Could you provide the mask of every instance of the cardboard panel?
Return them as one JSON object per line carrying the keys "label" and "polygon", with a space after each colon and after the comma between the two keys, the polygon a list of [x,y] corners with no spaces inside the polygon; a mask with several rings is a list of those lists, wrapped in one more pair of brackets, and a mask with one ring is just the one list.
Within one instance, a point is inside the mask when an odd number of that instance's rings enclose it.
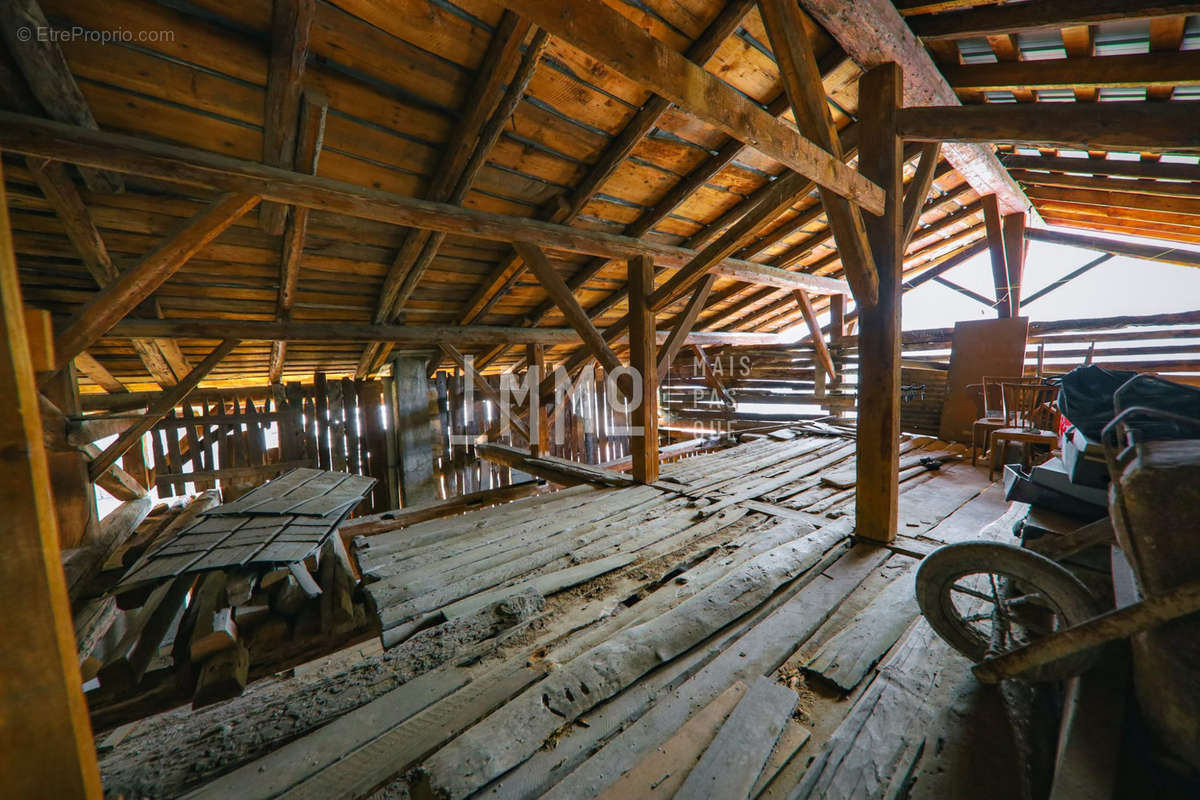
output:
{"label": "cardboard panel", "polygon": [[967,387],[980,384],[984,376],[1020,376],[1023,371],[1028,325],[1028,317],[957,322],[954,329],[946,399],[941,418],[939,436],[942,440],[970,443],[973,422],[980,417],[978,389]]}

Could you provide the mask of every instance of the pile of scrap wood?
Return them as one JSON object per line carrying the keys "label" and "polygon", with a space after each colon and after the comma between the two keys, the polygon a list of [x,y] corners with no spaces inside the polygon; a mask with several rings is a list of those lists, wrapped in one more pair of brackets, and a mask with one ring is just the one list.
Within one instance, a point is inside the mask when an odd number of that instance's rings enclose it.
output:
{"label": "pile of scrap wood", "polygon": [[66,560],[75,613],[79,653],[95,727],[104,728],[191,700],[195,708],[240,695],[248,681],[306,661],[373,633],[367,613],[357,598],[357,579],[336,527],[372,484],[370,478],[298,469],[223,506],[218,490],[209,490],[174,508],[163,504],[151,511],[148,497],[126,503],[103,520],[101,542],[86,554],[68,553]]}

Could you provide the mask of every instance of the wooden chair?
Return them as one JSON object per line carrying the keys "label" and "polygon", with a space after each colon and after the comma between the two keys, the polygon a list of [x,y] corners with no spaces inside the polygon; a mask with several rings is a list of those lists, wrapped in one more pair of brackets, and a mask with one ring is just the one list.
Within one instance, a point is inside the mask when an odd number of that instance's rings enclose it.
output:
{"label": "wooden chair", "polygon": [[982,416],[973,422],[972,431],[971,462],[973,467],[977,462],[977,455],[980,445],[980,432],[983,432],[982,452],[986,454],[990,451],[990,439],[992,432],[1008,425],[1005,419],[1002,383],[1042,383],[1042,378],[1035,376],[1001,377],[991,376],[984,376],[980,385]]}
{"label": "wooden chair", "polygon": [[1021,443],[1024,449],[1023,466],[1028,470],[1032,461],[1032,448],[1034,444],[1044,444],[1054,447],[1058,441],[1058,426],[1059,414],[1057,403],[1059,387],[1038,382],[1020,381],[1006,381],[1001,384],[1004,406],[1004,426],[991,432],[991,453],[989,461],[989,480],[992,479],[1004,452],[1003,444],[1010,441]]}

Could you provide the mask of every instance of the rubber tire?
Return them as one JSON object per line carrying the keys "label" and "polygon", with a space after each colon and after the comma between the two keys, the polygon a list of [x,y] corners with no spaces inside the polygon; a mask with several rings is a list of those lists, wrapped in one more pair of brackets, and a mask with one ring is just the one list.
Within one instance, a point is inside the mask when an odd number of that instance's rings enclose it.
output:
{"label": "rubber tire", "polygon": [[[918,569],[915,582],[918,605],[930,626],[953,648],[977,664],[987,656],[988,644],[978,634],[969,632],[953,607],[949,586],[965,575],[990,572],[1011,576],[1038,590],[1056,607],[1065,626],[1072,626],[1099,615],[1102,609],[1083,583],[1065,568],[1052,560],[1021,547],[990,541],[969,541],[944,546],[926,555]],[[1093,650],[1048,664],[1022,677],[1034,681],[1060,680],[1087,671],[1099,653]]]}

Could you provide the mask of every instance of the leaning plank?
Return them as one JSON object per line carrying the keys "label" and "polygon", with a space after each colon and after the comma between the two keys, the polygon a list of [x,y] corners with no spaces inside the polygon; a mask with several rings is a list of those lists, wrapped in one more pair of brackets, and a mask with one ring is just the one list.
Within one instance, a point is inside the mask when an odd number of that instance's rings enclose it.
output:
{"label": "leaning plank", "polygon": [[204,248],[234,222],[258,203],[256,195],[226,194],[184,223],[182,227],[130,269],[94,296],[72,319],[56,340],[56,363],[60,369],[76,356],[90,347],[118,322],[149,297],[193,256]]}
{"label": "leaning plank", "polygon": [[[553,250],[617,258],[648,254],[661,266],[680,268],[697,255],[694,250],[629,237],[437,203],[288,171],[194,149],[156,143],[124,135],[92,132],[19,114],[0,112],[0,150],[101,166],[178,183],[259,195],[264,199],[398,225],[444,231],[452,234],[507,243],[519,239]],[[850,287],[843,281],[779,269],[730,257],[713,268],[713,272],[729,278],[787,289],[802,288],[820,294],[847,294]]]}
{"label": "leaning plank", "polygon": [[542,491],[546,484],[531,480],[463,495],[458,495],[446,500],[354,518],[344,523],[338,531],[347,543],[359,536],[373,536],[398,530],[421,522],[455,515],[485,507],[518,499]]}
{"label": "leaning plank", "polygon": [[820,675],[846,692],[852,691],[899,638],[919,614],[913,582],[915,560],[912,566],[896,577],[863,609],[854,616],[839,633],[825,643],[806,665],[806,670]]}
{"label": "leaning plank", "polygon": [[414,790],[416,797],[464,798],[533,754],[557,729],[612,696],[656,666],[671,660],[700,640],[764,602],[780,586],[808,569],[845,536],[840,530],[822,530],[766,552],[657,618],[619,633],[575,659],[508,704],[420,766]]}
{"label": "leaning plank", "polygon": [[150,512],[154,502],[148,495],[123,503],[104,517],[100,524],[100,537],[95,543],[70,554],[64,566],[69,593],[75,597],[101,569],[111,554],[129,538]]}
{"label": "leaning plank", "polygon": [[634,767],[598,796],[598,800],[624,800],[635,797],[645,800],[669,800],[674,797],[690,771],[707,749],[728,717],[746,693],[746,685],[740,681],[735,683],[691,718],[675,735],[649,753]]}
{"label": "leaning plank", "polygon": [[677,800],[701,800],[712,797],[746,798],[757,780],[783,727],[794,710],[798,697],[796,692],[771,679],[760,676],[720,730],[676,795]]}
{"label": "leaning plank", "polygon": [[636,483],[631,476],[618,472],[549,456],[532,456],[523,450],[495,443],[476,444],[476,452],[482,458],[512,467],[561,485],[570,486],[587,483],[605,486],[628,486]]}

